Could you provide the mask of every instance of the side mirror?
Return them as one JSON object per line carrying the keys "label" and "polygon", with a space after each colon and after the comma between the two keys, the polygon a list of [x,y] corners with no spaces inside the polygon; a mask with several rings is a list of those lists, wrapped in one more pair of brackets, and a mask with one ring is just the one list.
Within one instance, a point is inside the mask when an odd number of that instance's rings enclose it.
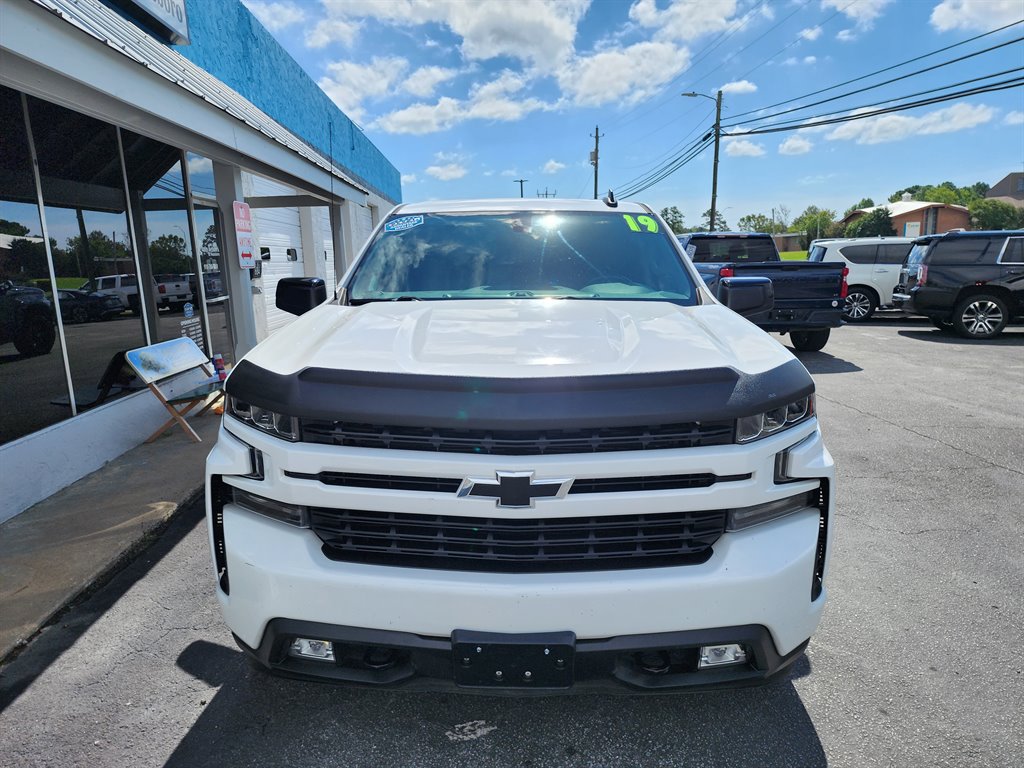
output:
{"label": "side mirror", "polygon": [[275,300],[277,308],[295,315],[301,315],[325,302],[327,298],[326,286],[323,279],[314,277],[303,277],[299,278],[283,278],[278,281]]}
{"label": "side mirror", "polygon": [[772,281],[766,277],[733,277],[721,279],[718,286],[717,297],[722,303],[737,313],[749,319],[753,316],[770,313],[774,306],[774,291]]}

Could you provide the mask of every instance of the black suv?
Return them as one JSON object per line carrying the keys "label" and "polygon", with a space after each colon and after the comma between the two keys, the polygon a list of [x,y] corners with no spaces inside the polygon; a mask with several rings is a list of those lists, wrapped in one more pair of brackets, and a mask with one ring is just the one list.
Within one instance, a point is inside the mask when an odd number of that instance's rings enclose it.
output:
{"label": "black suv", "polygon": [[915,240],[901,272],[899,285],[893,295],[893,304],[906,313],[927,316],[938,329],[947,330],[951,328],[964,337],[975,339],[988,339],[997,336],[1011,319],[1024,316],[1024,230],[1006,231],[950,232],[943,235],[926,236]]}

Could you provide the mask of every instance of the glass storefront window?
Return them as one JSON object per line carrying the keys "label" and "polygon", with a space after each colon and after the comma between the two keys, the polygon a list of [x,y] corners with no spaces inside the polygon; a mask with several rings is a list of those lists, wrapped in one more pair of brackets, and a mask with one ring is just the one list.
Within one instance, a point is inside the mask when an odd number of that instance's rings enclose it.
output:
{"label": "glass storefront window", "polygon": [[[67,381],[56,327],[49,268],[30,157],[20,93],[0,86],[0,445],[70,416]],[[53,242],[53,252],[58,261],[58,274],[68,269],[68,262]]]}
{"label": "glass storefront window", "polygon": [[67,346],[68,361],[78,410],[83,411],[142,388],[142,384],[124,364],[123,352],[147,344],[140,313],[141,281],[137,275],[124,190],[124,181],[116,130],[112,125],[30,96],[27,103],[37,157],[46,224],[52,242],[59,291],[57,298]]}

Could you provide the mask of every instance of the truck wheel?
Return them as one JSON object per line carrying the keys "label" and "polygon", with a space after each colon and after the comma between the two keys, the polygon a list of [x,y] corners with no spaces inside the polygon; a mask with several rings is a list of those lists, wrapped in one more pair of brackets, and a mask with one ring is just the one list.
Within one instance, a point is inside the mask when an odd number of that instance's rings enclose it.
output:
{"label": "truck wheel", "polygon": [[810,331],[796,331],[790,332],[790,336],[793,348],[799,351],[820,351],[826,344],[830,335],[830,328]]}
{"label": "truck wheel", "polygon": [[877,308],[878,304],[874,294],[869,290],[858,286],[850,287],[845,303],[843,318],[849,322],[863,322],[869,320]]}
{"label": "truck wheel", "polygon": [[87,322],[88,318],[88,313],[84,307],[74,307],[70,314],[70,322],[77,324],[81,324]]}
{"label": "truck wheel", "polygon": [[974,339],[990,339],[1001,333],[1007,322],[1007,310],[1004,301],[995,295],[977,294],[966,298],[957,305],[952,319],[954,328],[958,334],[964,337]]}
{"label": "truck wheel", "polygon": [[55,339],[55,328],[49,317],[41,314],[34,314],[26,318],[15,335],[13,340],[15,347],[20,354],[26,357],[31,357],[46,354],[52,349]]}

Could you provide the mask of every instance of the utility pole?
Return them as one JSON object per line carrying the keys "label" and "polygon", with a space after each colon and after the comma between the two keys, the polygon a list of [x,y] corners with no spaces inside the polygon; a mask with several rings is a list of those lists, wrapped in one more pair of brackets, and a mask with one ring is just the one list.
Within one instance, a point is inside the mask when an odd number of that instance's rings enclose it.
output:
{"label": "utility pole", "polygon": [[[714,231],[716,227],[717,211],[717,185],[720,141],[721,133],[721,121],[722,91],[719,90],[715,99],[707,95],[695,92],[686,92],[680,95],[687,97],[702,97],[716,102],[716,117],[713,130],[714,141],[713,181],[710,214],[709,230]],[[708,139],[706,133],[703,140]]]}
{"label": "utility pole", "polygon": [[710,231],[715,231],[717,220],[717,213],[716,209],[717,199],[717,187],[718,175],[719,153],[721,129],[721,119],[722,91],[718,89],[716,101],[716,119],[714,127],[714,147],[713,180],[710,215]]}
{"label": "utility pole", "polygon": [[529,180],[524,179],[520,179],[518,180],[514,180],[514,183],[518,183],[520,186],[520,197],[523,198],[524,196],[523,188],[523,184]]}
{"label": "utility pole", "polygon": [[604,135],[599,133],[598,126],[595,124],[595,132],[592,136],[595,141],[595,145],[590,157],[590,162],[594,168],[594,200],[598,199],[599,194],[598,189],[599,149],[599,139]]}
{"label": "utility pole", "polygon": [[546,186],[542,194],[538,189],[537,194],[538,198],[542,197],[546,199],[547,198],[553,198],[557,196],[557,190],[550,192],[548,190]]}

